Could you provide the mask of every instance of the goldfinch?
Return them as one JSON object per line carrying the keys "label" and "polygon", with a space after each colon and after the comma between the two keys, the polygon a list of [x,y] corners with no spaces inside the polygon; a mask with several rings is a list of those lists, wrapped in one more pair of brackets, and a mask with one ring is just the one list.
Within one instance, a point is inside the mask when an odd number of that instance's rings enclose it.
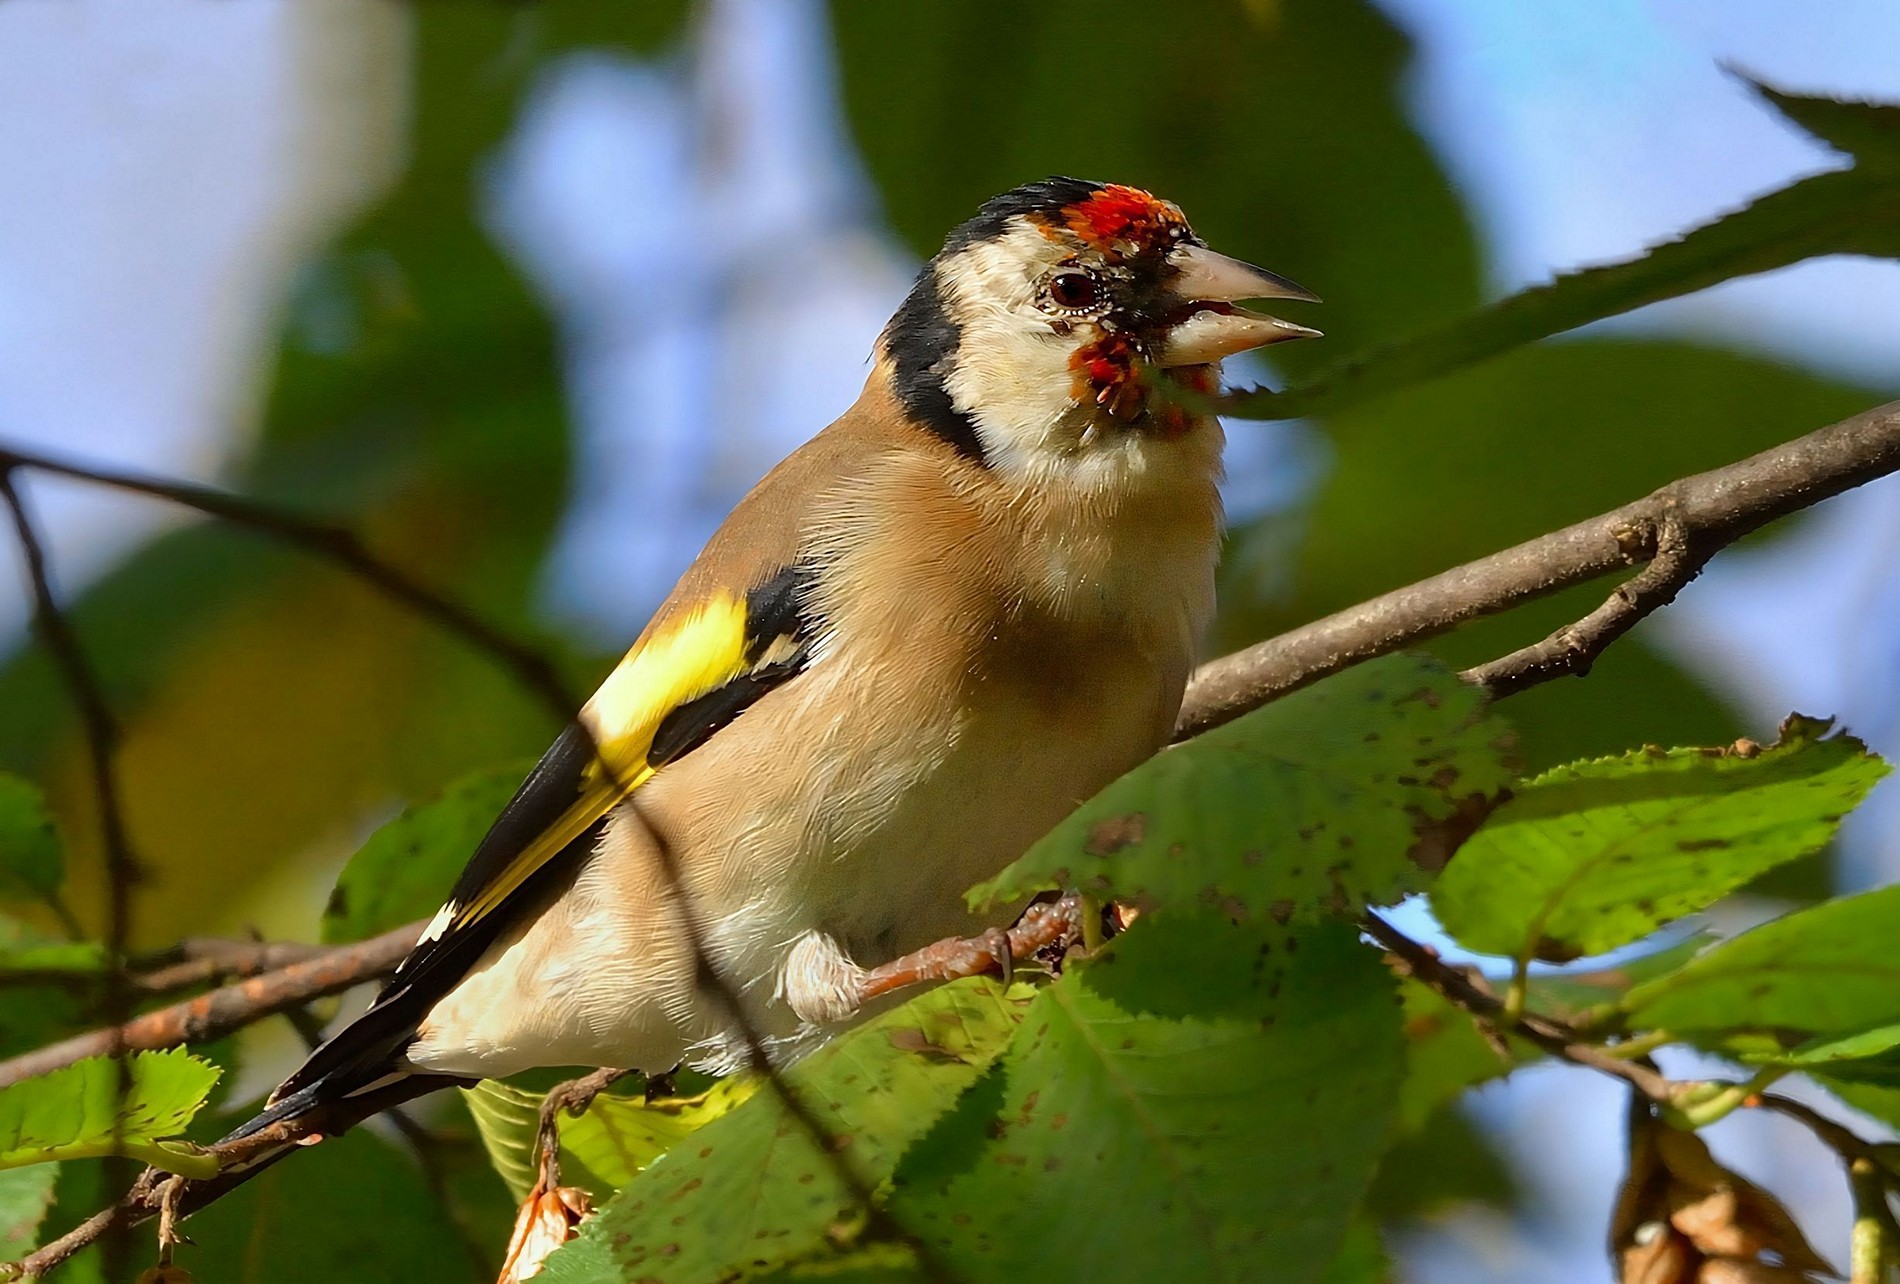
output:
{"label": "goldfinch", "polygon": [[[1314,299],[1290,281],[1207,249],[1175,205],[1133,188],[1058,177],[1009,190],[950,233],[880,337],[864,392],[845,414],[779,465],[735,509],[580,715],[601,754],[576,727],[559,737],[494,824],[434,920],[371,1009],[316,1050],[239,1136],[341,1097],[507,1075],[535,1066],[608,1066],[661,1074],[683,1063],[719,1072],[747,1063],[749,1050],[721,996],[736,996],[752,1032],[787,1057],[858,1015],[864,971],[943,938],[976,932],[962,893],[1015,858],[1071,809],[1166,743],[1214,596],[1222,429],[1201,407],[1224,356],[1317,331],[1235,307],[1238,299]],[[721,986],[709,985],[691,941],[697,936]]]}

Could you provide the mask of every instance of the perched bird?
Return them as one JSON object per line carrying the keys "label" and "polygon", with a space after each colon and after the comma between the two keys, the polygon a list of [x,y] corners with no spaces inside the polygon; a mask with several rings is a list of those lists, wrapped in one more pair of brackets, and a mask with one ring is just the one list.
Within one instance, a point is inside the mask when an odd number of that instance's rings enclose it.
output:
{"label": "perched bird", "polygon": [[574,727],[557,740],[494,824],[434,920],[371,1009],[316,1050],[239,1136],[329,1102],[408,1082],[413,1089],[555,1065],[731,1070],[749,1057],[726,997],[742,1003],[750,1030],[787,1055],[859,1014],[864,971],[942,938],[974,933],[962,893],[1018,856],[1065,814],[1167,741],[1212,599],[1219,534],[1220,425],[1200,409],[1226,355],[1317,332],[1235,307],[1238,299],[1313,299],[1290,281],[1207,249],[1176,206],[1130,187],[1054,177],[1003,193],[949,235],[881,336],[863,394],[843,416],[784,461],[734,510],[579,717],[594,741]]}

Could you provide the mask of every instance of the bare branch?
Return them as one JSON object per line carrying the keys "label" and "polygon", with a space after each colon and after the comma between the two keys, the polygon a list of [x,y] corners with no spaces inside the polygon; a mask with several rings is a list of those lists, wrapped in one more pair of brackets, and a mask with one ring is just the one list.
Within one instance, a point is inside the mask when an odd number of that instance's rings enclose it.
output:
{"label": "bare branch", "polygon": [[570,719],[577,704],[543,655],[499,630],[450,597],[429,588],[370,551],[356,532],[345,526],[311,519],[213,487],[65,460],[0,443],[0,472],[23,467],[83,482],[164,500],[270,536],[329,562],[382,593],[392,601],[432,621],[506,667],[524,688],[536,694],[562,722]]}
{"label": "bare branch", "polygon": [[[1202,666],[1191,680],[1174,735],[1179,741],[1231,720],[1277,697],[1354,664],[1413,645],[1465,623],[1656,557],[1663,522],[1679,521],[1684,541],[1702,559],[1773,520],[1900,469],[1900,403],[1895,401],[1729,466],[1676,481],[1629,505],[1383,595]],[[1537,681],[1570,670],[1560,668],[1537,677]]]}
{"label": "bare branch", "polygon": [[1673,1104],[1674,1083],[1641,1062],[1616,1057],[1582,1039],[1576,1032],[1561,1022],[1532,1013],[1510,1016],[1501,1000],[1480,977],[1444,962],[1433,949],[1405,935],[1378,914],[1368,913],[1363,924],[1368,936],[1395,957],[1409,974],[1470,1015],[1491,1032],[1522,1037],[1552,1055],[1626,1081],[1640,1094],[1663,1104]]}
{"label": "bare branch", "polygon": [[[1581,622],[1467,676],[1505,693],[1579,671],[1644,616],[1671,600],[1715,551],[1772,520],[1900,468],[1900,402],[1884,406],[1728,467],[1678,481],[1637,502],[1359,605],[1201,667],[1189,687],[1175,736],[1185,740],[1330,673],[1617,569],[1651,563]],[[169,500],[282,538],[344,567],[505,663],[569,722],[572,707],[540,657],[496,633],[459,607],[377,560],[350,531],[297,517],[216,490],[75,465],[0,448],[0,472],[25,466]],[[216,1036],[320,996],[386,975],[414,941],[418,924],[372,941],[335,949],[143,1017],[0,1064],[0,1085],[115,1046],[152,1047]],[[1555,1054],[1620,1078],[1659,1101],[1675,1086],[1646,1065],[1610,1055],[1560,1023],[1532,1014],[1507,1018],[1501,1001],[1484,986],[1374,917],[1367,929],[1419,976],[1495,1031],[1506,1030]],[[394,1103],[374,1095],[333,1105],[323,1117],[274,1126],[236,1145],[260,1149],[319,1132],[335,1132]],[[844,1158],[821,1144],[821,1151],[868,1212],[874,1233],[909,1238],[886,1220]],[[768,1072],[768,1085],[804,1132],[821,1143],[818,1122],[777,1077]],[[731,988],[707,959],[691,912],[683,923],[707,984],[726,1001]],[[208,1183],[193,1183],[189,1207],[200,1207],[256,1171],[240,1168]],[[123,1205],[131,1219],[149,1217],[160,1205],[152,1182],[140,1182]],[[753,1062],[769,1067],[763,1044],[734,1001],[728,1001]],[[102,1214],[92,1234],[121,1222]],[[663,861],[669,882],[678,878],[669,852]],[[973,955],[958,966],[980,967]]]}
{"label": "bare branch", "polygon": [[139,989],[154,994],[167,993],[214,981],[247,978],[323,955],[327,947],[297,943],[209,938],[185,938],[165,963],[134,973],[133,980]]}
{"label": "bare branch", "polygon": [[418,921],[363,942],[322,950],[313,956],[254,977],[130,1019],[117,1026],[88,1032],[0,1062],[0,1088],[92,1056],[212,1041],[272,1015],[389,975],[415,942],[425,924]]}
{"label": "bare branch", "polygon": [[1465,671],[1461,677],[1502,697],[1563,675],[1586,676],[1598,656],[1645,617],[1671,602],[1700,572],[1714,550],[1696,551],[1679,519],[1669,512],[1658,525],[1655,560],[1613,591],[1601,605],[1577,622],[1563,626],[1542,640],[1503,657]]}
{"label": "bare branch", "polygon": [[[59,604],[52,585],[43,543],[17,485],[12,468],[0,460],[0,498],[9,510],[31,589],[34,629],[79,711],[101,833],[108,887],[105,940],[106,968],[101,1000],[108,1027],[101,1053],[116,1057],[119,1098],[131,1089],[131,1070],[122,1029],[134,1006],[133,990],[124,964],[131,933],[132,893],[141,872],[125,825],[115,759],[121,733],[93,667]],[[107,1275],[117,1278],[127,1250],[122,1223],[111,1219],[103,1225]],[[106,1162],[106,1179],[110,1185],[123,1181],[130,1161],[116,1155]],[[115,1110],[112,1139],[118,1149],[121,1110]]]}

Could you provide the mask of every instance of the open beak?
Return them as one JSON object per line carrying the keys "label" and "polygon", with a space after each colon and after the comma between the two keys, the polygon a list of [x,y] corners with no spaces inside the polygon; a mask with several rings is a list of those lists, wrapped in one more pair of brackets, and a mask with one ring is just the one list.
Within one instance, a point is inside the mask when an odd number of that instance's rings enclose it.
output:
{"label": "open beak", "polygon": [[1163,367],[1208,364],[1247,350],[1290,339],[1319,337],[1321,331],[1234,306],[1241,299],[1287,299],[1318,303],[1318,297],[1287,279],[1198,245],[1184,244],[1171,251],[1168,261],[1177,274],[1168,283],[1181,302],[1156,358]]}

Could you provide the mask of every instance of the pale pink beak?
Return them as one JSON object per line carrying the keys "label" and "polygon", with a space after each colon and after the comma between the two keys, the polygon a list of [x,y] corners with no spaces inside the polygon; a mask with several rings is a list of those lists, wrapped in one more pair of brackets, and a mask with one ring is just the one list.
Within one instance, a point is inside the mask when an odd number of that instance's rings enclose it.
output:
{"label": "pale pink beak", "polygon": [[1184,244],[1171,251],[1167,261],[1177,274],[1168,283],[1182,302],[1182,319],[1170,326],[1156,361],[1165,367],[1212,363],[1240,352],[1291,339],[1320,337],[1318,330],[1233,306],[1242,299],[1286,299],[1318,303],[1317,296],[1285,278],[1198,245]]}

